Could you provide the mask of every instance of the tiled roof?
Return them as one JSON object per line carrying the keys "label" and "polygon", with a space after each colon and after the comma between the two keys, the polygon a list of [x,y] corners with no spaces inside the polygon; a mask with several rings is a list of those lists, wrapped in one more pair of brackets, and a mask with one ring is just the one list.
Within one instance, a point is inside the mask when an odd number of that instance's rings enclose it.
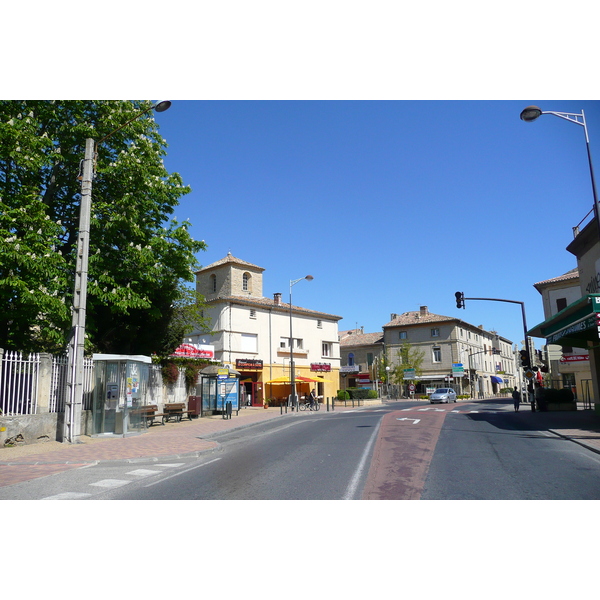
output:
{"label": "tiled roof", "polygon": [[226,257],[196,271],[198,273],[217,267],[227,264],[231,263],[243,266],[257,270],[261,272],[265,271],[265,269],[256,265],[235,257],[229,252]]}
{"label": "tiled roof", "polygon": [[371,345],[379,343],[383,343],[383,332],[373,333],[356,333],[353,329],[348,332],[340,332],[345,335],[340,336],[340,347],[356,346]]}
{"label": "tiled roof", "polygon": [[383,326],[386,327],[392,327],[410,325],[416,325],[426,323],[432,323],[459,320],[455,318],[439,315],[428,312],[424,313],[420,311],[409,311],[400,315],[396,315],[394,319]]}
{"label": "tiled roof", "polygon": [[545,286],[550,284],[563,282],[577,279],[579,276],[578,269],[577,267],[560,276],[532,284],[537,288],[539,286]]}
{"label": "tiled roof", "polygon": [[[280,302],[277,304],[274,299],[262,297],[242,296],[220,296],[206,301],[207,304],[215,304],[221,302],[231,302],[248,306],[254,306],[260,308],[273,308],[284,312],[289,313],[290,309],[289,303]],[[343,317],[292,305],[292,310],[294,313],[311,315],[337,321],[342,319]]]}

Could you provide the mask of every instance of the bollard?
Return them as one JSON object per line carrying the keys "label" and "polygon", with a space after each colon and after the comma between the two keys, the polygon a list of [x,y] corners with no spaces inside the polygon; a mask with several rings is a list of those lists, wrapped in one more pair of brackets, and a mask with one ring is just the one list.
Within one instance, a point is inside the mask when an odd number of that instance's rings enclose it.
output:
{"label": "bollard", "polygon": [[329,397],[327,397],[327,412],[329,412]]}

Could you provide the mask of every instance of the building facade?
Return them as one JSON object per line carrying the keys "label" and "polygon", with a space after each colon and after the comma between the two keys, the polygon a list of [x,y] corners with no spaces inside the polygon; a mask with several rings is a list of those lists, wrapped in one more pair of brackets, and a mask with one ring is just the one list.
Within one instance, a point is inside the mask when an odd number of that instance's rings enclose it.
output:
{"label": "building facade", "polygon": [[574,229],[575,238],[565,249],[576,257],[579,277],[580,297],[530,330],[528,334],[534,337],[545,338],[547,344],[555,344],[564,347],[587,349],[589,356],[589,363],[591,379],[591,389],[583,389],[579,391],[579,399],[595,408],[596,412],[600,414],[600,353],[599,349],[600,329],[600,225],[595,217],[580,230],[579,226]]}
{"label": "building facade", "polygon": [[[204,315],[210,322],[211,334],[195,331],[185,339],[190,343],[214,346],[215,360],[239,372],[242,400],[253,405],[261,405],[265,399],[280,403],[287,400],[292,390],[289,382],[291,371],[290,363],[292,358],[295,366],[296,388],[298,395],[304,395],[315,389],[319,397],[334,397],[338,389],[340,358],[338,334],[338,322],[342,317],[299,307],[283,302],[280,292],[272,298],[263,297],[263,268],[234,257],[229,253],[226,257],[196,272],[196,288],[207,300]],[[290,340],[290,323],[292,327],[292,340]]]}
{"label": "building facade", "polygon": [[497,394],[502,389],[518,385],[515,352],[512,342],[494,332],[485,331],[482,326],[475,326],[456,318],[430,313],[427,306],[421,306],[418,311],[411,311],[400,314],[392,314],[390,322],[383,326],[385,351],[390,365],[394,367],[401,365],[401,347],[409,343],[412,349],[423,352],[422,373],[416,380],[416,394],[426,394],[438,387],[453,387],[458,394],[464,394],[476,398],[483,398]]}
{"label": "building facade", "polygon": [[340,332],[340,355],[341,359],[340,376],[340,389],[345,390],[349,388],[362,388],[379,390],[378,366],[381,362],[384,352],[383,332],[365,333],[362,329],[358,330],[348,330]]}
{"label": "building facade", "polygon": [[[568,388],[573,391],[575,398],[589,396],[591,388],[591,374],[589,358],[589,350],[585,347],[579,348],[568,345],[561,346],[554,345],[561,348],[562,357],[553,357],[552,347],[546,346],[546,360],[548,367],[547,383],[553,388]],[[550,319],[581,298],[582,296],[578,269],[574,268],[561,276],[535,283],[534,287],[541,293],[545,319]]]}

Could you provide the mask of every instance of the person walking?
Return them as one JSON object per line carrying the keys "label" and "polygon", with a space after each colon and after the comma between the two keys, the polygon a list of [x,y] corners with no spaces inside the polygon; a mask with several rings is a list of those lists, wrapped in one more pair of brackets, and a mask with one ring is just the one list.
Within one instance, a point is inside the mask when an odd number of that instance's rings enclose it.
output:
{"label": "person walking", "polygon": [[512,396],[514,404],[514,409],[517,413],[519,410],[521,399],[521,395],[516,386],[515,385],[513,393],[512,391]]}
{"label": "person walking", "polygon": [[309,398],[310,405],[310,409],[313,410],[315,406],[316,402],[316,395],[314,390],[315,389],[311,390]]}

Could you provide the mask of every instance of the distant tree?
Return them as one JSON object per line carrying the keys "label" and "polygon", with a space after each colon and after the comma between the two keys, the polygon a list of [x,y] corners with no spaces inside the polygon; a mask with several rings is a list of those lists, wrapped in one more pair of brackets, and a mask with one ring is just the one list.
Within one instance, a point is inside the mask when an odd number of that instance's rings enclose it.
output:
{"label": "distant tree", "polygon": [[408,342],[401,345],[397,353],[398,363],[394,368],[392,378],[393,382],[399,385],[403,385],[404,381],[404,370],[409,369],[414,369],[417,380],[422,373],[422,365],[425,355],[424,351],[415,348]]}
{"label": "distant tree", "polygon": [[[80,187],[78,176],[87,137],[99,140],[151,104],[137,101],[0,101],[0,347],[28,351],[56,351],[64,349],[69,335],[79,217]],[[163,164],[167,144],[158,132],[152,111],[127,125],[99,145],[92,194],[87,307],[87,348],[111,352],[147,352],[166,343],[178,303],[183,300],[181,281],[193,281],[193,270],[198,267],[195,254],[205,248],[204,242],[193,240],[188,231],[189,222],[178,223],[172,216],[181,196],[190,192],[177,173],[168,173]]]}

